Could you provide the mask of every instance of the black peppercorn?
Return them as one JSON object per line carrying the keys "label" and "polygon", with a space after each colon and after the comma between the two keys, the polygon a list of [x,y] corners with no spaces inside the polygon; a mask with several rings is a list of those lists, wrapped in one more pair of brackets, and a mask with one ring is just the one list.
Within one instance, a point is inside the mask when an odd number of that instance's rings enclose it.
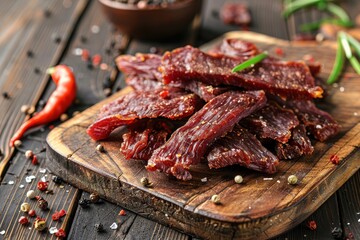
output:
{"label": "black peppercorn", "polygon": [[82,43],[86,43],[87,42],[87,38],[86,37],[82,35],[81,37],[80,35],[80,40]]}
{"label": "black peppercorn", "polygon": [[2,94],[3,98],[8,99],[10,98],[9,94],[7,92],[3,92]]}
{"label": "black peppercorn", "polygon": [[52,15],[52,13],[49,9],[45,9],[44,11],[44,15],[47,19],[48,18]]}
{"label": "black peppercorn", "polygon": [[38,74],[42,71],[37,67],[35,67],[34,69],[34,73]]}
{"label": "black peppercorn", "polygon": [[30,58],[34,56],[34,53],[30,50],[29,49],[26,53],[27,57],[29,57]]}
{"label": "black peppercorn", "polygon": [[61,177],[57,176],[53,176],[52,179],[53,182],[57,184],[61,184],[63,180]]}
{"label": "black peppercorn", "polygon": [[343,232],[341,228],[339,227],[335,227],[331,230],[333,231],[331,232],[333,237],[336,239],[342,239]]}
{"label": "black peppercorn", "polygon": [[93,65],[90,57],[87,62],[87,68],[91,70],[92,68],[93,70]]}
{"label": "black peppercorn", "polygon": [[95,224],[94,226],[97,232],[103,232],[104,230],[103,224],[99,223]]}
{"label": "black peppercorn", "polygon": [[86,199],[82,199],[79,201],[79,205],[83,208],[87,208],[89,206],[90,200]]}

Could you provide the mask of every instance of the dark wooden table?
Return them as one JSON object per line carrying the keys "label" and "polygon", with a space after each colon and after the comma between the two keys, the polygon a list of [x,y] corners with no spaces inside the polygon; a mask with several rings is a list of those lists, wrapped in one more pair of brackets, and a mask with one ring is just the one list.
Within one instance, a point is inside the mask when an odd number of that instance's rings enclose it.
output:
{"label": "dark wooden table", "polygon": [[[20,111],[21,106],[26,105],[35,106],[37,110],[41,109],[55,87],[46,73],[46,69],[59,63],[63,63],[73,67],[76,74],[78,87],[77,101],[67,113],[70,117],[105,98],[109,87],[113,93],[125,85],[121,73],[110,87],[105,85],[105,79],[109,78],[113,64],[114,57],[122,53],[150,52],[155,49],[162,51],[189,44],[198,46],[228,31],[237,30],[237,27],[224,25],[217,16],[223,1],[210,0],[204,2],[199,29],[191,30],[188,34],[166,42],[146,42],[132,39],[116,31],[103,16],[96,1],[80,0],[76,1],[68,0],[59,1],[53,0],[13,1],[0,1],[0,81],[2,93],[7,93],[9,98],[0,95],[0,147],[1,151],[0,162],[0,239],[56,239],[47,231],[39,233],[31,225],[23,226],[18,223],[18,219],[23,214],[19,211],[21,203],[28,202],[36,209],[39,216],[46,218],[48,227],[63,228],[67,233],[69,239],[197,239],[186,234],[149,220],[126,209],[126,216],[117,215],[122,207],[105,201],[83,208],[78,205],[80,199],[88,198],[89,194],[64,183],[56,185],[51,181],[52,175],[46,168],[44,147],[46,135],[57,122],[52,125],[37,128],[26,135],[21,146],[17,150],[7,147],[10,137],[28,116]],[[353,177],[322,205],[319,209],[300,225],[274,239],[332,239],[332,230],[337,227],[343,231],[342,239],[360,239],[360,172],[357,172]],[[253,17],[253,23],[250,30],[285,39],[296,30],[294,22],[302,21],[315,14],[307,12],[299,13],[297,19],[292,19],[286,24],[280,15],[282,5],[280,0],[269,1],[255,0],[247,0]],[[27,200],[26,191],[36,188],[36,184],[44,175],[50,182],[49,189],[53,189],[53,194],[43,194],[49,205],[49,210],[44,212],[35,207],[35,201]],[[80,49],[88,49],[91,55],[100,54],[105,65],[95,68],[89,68],[88,63],[83,61],[79,55]],[[357,0],[345,0],[341,2],[353,18],[358,12],[360,5]],[[24,152],[29,149],[36,153],[40,164],[35,166],[25,157]],[[63,208],[68,213],[60,222],[51,221],[51,214]],[[98,223],[104,224],[105,232],[98,233],[93,226]],[[316,230],[311,230],[307,225],[313,219],[317,224]],[[26,176],[32,175],[36,177],[30,184],[25,181]],[[117,230],[112,230],[108,227],[115,222],[119,225]]]}

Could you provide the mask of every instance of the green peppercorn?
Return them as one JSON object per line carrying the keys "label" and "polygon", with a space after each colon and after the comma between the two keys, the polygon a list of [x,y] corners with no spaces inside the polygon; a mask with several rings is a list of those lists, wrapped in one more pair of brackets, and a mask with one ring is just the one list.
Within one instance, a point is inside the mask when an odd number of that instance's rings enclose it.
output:
{"label": "green peppercorn", "polygon": [[211,201],[215,204],[220,204],[220,199],[219,195],[215,195],[217,194],[213,195],[212,194]]}
{"label": "green peppercorn", "polygon": [[297,184],[298,180],[297,176],[295,175],[290,175],[288,178],[288,183],[292,185],[293,185]]}

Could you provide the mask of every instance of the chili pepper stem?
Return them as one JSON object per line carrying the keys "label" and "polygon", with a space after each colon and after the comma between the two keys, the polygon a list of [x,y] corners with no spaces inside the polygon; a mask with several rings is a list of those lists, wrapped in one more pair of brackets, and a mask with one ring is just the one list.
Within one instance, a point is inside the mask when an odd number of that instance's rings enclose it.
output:
{"label": "chili pepper stem", "polygon": [[232,69],[233,74],[234,73],[245,69],[249,67],[251,67],[257,63],[261,62],[261,61],[267,57],[268,57],[268,53],[269,52],[265,51],[264,52],[257,55],[251,58],[236,66]]}
{"label": "chili pepper stem", "polygon": [[47,74],[52,75],[54,73],[55,73],[56,70],[55,67],[51,67],[47,69],[46,72]]}
{"label": "chili pepper stem", "polygon": [[360,64],[358,60],[353,56],[349,59],[349,60],[352,66],[358,75],[359,73],[360,75]]}
{"label": "chili pepper stem", "polygon": [[342,71],[345,59],[345,57],[342,46],[341,41],[339,36],[338,34],[337,43],[337,49],[335,61],[331,72],[329,77],[327,81],[328,84],[333,84],[337,80],[340,75]]}

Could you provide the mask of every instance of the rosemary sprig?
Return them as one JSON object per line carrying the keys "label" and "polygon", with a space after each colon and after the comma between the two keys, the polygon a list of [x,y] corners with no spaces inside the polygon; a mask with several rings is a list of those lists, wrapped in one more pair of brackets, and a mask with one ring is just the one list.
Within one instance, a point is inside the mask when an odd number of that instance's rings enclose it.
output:
{"label": "rosemary sprig", "polygon": [[245,69],[249,67],[251,67],[257,63],[261,62],[261,61],[267,57],[268,57],[268,53],[269,52],[265,51],[264,52],[257,55],[236,66],[232,69],[233,74],[234,73]]}

